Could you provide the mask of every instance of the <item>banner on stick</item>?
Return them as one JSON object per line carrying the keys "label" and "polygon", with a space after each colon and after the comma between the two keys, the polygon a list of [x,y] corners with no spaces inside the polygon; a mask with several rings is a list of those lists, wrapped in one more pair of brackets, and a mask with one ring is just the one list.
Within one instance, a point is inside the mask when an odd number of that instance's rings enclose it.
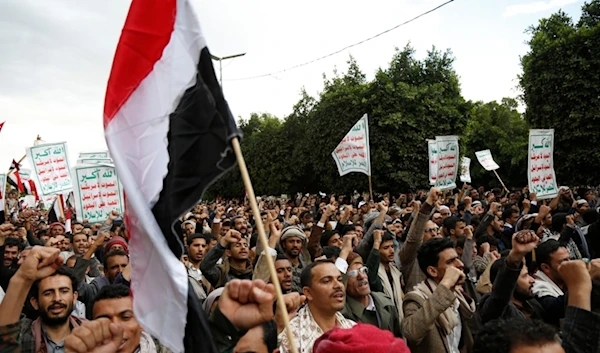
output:
{"label": "banner on stick", "polygon": [[428,140],[428,145],[429,167],[429,179],[430,185],[434,185],[436,184],[437,172],[437,144],[436,140]]}
{"label": "banner on stick", "polygon": [[528,183],[530,192],[535,192],[538,199],[547,199],[556,197],[558,193],[558,185],[553,165],[554,130],[549,128],[548,130],[530,130],[528,150]]}
{"label": "banner on stick", "polygon": [[92,165],[79,165],[74,167],[73,174],[75,178],[74,191],[75,204],[77,219],[80,222],[87,220],[91,223],[100,223],[105,221],[113,209],[123,214],[123,196],[122,189],[115,168],[110,166]]}
{"label": "banner on stick", "polygon": [[336,163],[340,176],[353,172],[360,172],[370,176],[371,175],[370,156],[369,143],[368,120],[366,113],[350,130],[331,154]]}
{"label": "banner on stick", "polygon": [[462,157],[461,160],[461,167],[460,172],[461,170],[460,177],[460,181],[464,183],[471,183],[470,168],[471,159],[467,157]]}
{"label": "banner on stick", "polygon": [[33,171],[32,176],[39,186],[40,194],[44,196],[67,192],[72,189],[72,183],[68,159],[67,146],[66,142],[60,142],[62,143],[46,144],[34,146],[27,149],[26,153],[33,167]]}
{"label": "banner on stick", "polygon": [[456,178],[459,166],[459,151],[458,136],[441,136],[436,137],[437,149],[437,173],[435,186],[443,190],[447,190],[456,188]]}
{"label": "banner on stick", "polygon": [[475,153],[478,160],[482,167],[488,171],[493,171],[499,169],[499,165],[494,161],[490,150],[488,149],[489,150],[484,150],[476,152]]}

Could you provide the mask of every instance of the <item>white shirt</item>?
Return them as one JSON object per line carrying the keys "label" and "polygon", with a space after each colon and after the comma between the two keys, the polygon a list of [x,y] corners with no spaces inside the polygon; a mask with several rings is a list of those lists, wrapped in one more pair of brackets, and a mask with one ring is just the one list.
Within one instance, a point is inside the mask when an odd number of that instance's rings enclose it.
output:
{"label": "white shirt", "polygon": [[453,329],[447,337],[450,350],[450,353],[460,353],[459,346],[461,337],[462,327],[462,322],[460,318],[460,314],[458,310],[460,306],[459,300],[456,300],[452,307],[455,314],[459,317],[458,324]]}

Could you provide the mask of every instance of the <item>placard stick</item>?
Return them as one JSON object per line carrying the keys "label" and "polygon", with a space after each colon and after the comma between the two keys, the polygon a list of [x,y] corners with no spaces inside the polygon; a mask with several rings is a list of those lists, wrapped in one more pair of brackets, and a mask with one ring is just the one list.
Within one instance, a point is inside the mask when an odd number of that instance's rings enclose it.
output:
{"label": "placard stick", "polygon": [[497,170],[493,170],[494,173],[502,185],[507,194],[507,196],[510,192],[507,188],[502,180],[496,171]]}
{"label": "placard stick", "polygon": [[[232,144],[247,193],[250,204],[261,244],[264,250],[269,248],[269,246],[265,231],[253,188],[241,149],[239,138],[235,137],[232,140]],[[291,351],[293,353],[298,353],[295,343],[293,333],[290,328],[289,318],[283,296],[280,284],[278,279],[273,260],[271,256],[265,256],[271,277],[271,281],[275,288],[278,310],[280,310],[290,345]]]}

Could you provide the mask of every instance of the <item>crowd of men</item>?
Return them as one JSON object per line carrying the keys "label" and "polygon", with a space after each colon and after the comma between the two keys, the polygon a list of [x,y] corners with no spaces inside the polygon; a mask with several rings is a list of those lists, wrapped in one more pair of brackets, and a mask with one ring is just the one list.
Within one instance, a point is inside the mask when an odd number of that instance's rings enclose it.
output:
{"label": "crowd of men", "polygon": [[[181,262],[186,267],[191,286],[208,318],[212,338],[219,352],[291,352],[294,345],[300,353],[341,352],[489,353],[528,352],[600,353],[600,229],[598,192],[592,188],[562,188],[554,199],[540,200],[526,189],[510,192],[465,186],[459,190],[442,193],[438,188],[399,195],[378,195],[374,201],[367,195],[336,196],[308,195],[257,198],[269,246],[265,249],[258,240],[257,226],[247,201],[233,200],[198,204],[175,225],[186,250]],[[136,319],[129,288],[131,277],[127,231],[119,213],[113,212],[104,224],[65,222],[47,223],[48,213],[41,209],[23,209],[0,226],[0,298],[0,352],[170,352],[166,346],[144,331]],[[266,257],[272,257],[290,319],[291,342],[281,313],[274,307],[275,294]]]}

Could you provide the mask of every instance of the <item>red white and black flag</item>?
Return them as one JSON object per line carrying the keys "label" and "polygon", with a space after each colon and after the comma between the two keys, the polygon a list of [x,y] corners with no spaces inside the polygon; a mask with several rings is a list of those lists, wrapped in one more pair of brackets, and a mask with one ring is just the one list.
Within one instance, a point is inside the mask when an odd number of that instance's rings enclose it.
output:
{"label": "red white and black flag", "polygon": [[216,352],[204,314],[192,289],[188,284],[187,272],[180,260],[184,248],[173,227],[177,219],[197,203],[208,186],[236,163],[230,140],[240,134],[214,73],[211,58],[194,11],[187,0],[133,0],[117,47],[105,98],[104,117],[105,137],[126,194],[125,218],[129,232],[132,269],[132,288],[135,314],[143,328],[175,352]]}
{"label": "red white and black flag", "polygon": [[18,189],[20,193],[25,193],[25,189],[19,172],[20,170],[21,165],[13,159],[13,160],[9,169],[10,174],[7,179],[7,182],[11,185]]}

